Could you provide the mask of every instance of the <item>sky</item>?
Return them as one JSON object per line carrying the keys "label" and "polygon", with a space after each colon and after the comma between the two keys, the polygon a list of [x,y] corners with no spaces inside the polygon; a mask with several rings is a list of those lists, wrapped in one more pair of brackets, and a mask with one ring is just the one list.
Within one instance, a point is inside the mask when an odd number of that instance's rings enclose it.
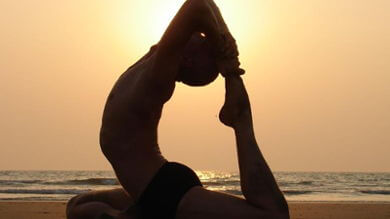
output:
{"label": "sky", "polygon": [[[300,0],[215,0],[238,43],[242,66],[247,72],[244,78],[252,105],[256,136],[261,150],[273,171],[390,171],[390,0]],[[99,132],[103,108],[108,94],[119,75],[148,51],[153,44],[157,43],[169,22],[184,1],[180,0],[118,0],[114,1],[92,0],[77,1],[27,0],[18,1],[0,0],[0,170],[110,170],[110,166],[100,151],[99,142]],[[189,87],[179,84],[172,99],[165,106],[159,128],[159,143],[164,156],[170,160],[182,162],[197,170],[211,170],[234,171],[238,169],[233,131],[219,123],[217,116],[224,99],[224,82],[220,76],[212,85],[200,88]]]}

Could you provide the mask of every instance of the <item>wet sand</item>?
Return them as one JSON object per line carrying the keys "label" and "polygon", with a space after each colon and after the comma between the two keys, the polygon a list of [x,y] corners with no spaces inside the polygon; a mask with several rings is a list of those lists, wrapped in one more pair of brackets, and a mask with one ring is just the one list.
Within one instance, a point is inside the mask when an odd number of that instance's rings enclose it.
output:
{"label": "wet sand", "polygon": [[[380,203],[372,202],[366,203],[344,202],[291,202],[289,204],[292,219],[351,219],[366,219],[370,218],[379,219],[390,219],[390,203]],[[65,212],[66,202],[43,202],[21,201],[0,201],[0,219],[11,219],[15,218],[20,219],[50,219],[65,218]]]}

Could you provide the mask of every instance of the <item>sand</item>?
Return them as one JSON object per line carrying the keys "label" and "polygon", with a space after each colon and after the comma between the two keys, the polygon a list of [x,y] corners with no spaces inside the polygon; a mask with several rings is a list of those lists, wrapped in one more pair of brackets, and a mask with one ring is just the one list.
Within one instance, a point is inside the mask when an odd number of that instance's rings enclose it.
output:
{"label": "sand", "polygon": [[[308,202],[290,202],[291,219],[296,219],[354,219],[390,219],[390,203],[364,203],[342,202],[311,203]],[[66,202],[40,202],[8,201],[0,202],[0,219],[50,219],[65,218],[65,212]]]}

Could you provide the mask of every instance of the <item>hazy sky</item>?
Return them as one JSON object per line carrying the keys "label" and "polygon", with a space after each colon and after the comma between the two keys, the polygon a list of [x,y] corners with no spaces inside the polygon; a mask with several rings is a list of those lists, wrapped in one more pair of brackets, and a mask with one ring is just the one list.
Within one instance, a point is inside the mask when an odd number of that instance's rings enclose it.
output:
{"label": "hazy sky", "polygon": [[[252,103],[257,139],[265,156],[273,170],[306,171],[390,171],[390,1],[386,0],[239,0],[216,0],[232,32],[236,36],[241,54],[240,59],[248,74],[244,77]],[[98,136],[103,107],[109,91],[119,75],[147,51],[152,44],[157,42],[169,21],[183,2],[182,0],[126,0],[105,1],[101,0],[65,1],[39,0],[0,0],[0,169],[88,169],[111,169],[100,151]],[[224,90],[223,81],[220,77],[214,84],[204,88],[190,88],[182,85],[178,86],[172,99],[165,107],[159,130],[159,143],[164,154],[168,159],[183,162],[196,169],[238,170],[233,132],[219,123],[217,115],[223,102]]]}

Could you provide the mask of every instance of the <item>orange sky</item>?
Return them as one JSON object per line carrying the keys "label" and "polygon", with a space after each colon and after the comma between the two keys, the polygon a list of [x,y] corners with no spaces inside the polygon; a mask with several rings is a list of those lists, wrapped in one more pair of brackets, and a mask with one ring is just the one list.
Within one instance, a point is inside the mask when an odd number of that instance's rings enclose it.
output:
{"label": "orange sky", "polygon": [[[254,0],[216,0],[239,45],[243,67],[248,71],[245,80],[252,103],[256,133],[263,152],[273,170],[306,171],[390,171],[390,0],[359,1],[353,0],[290,0],[276,1]],[[110,169],[109,165],[102,155],[98,143],[98,134],[105,99],[117,77],[149,49],[152,44],[157,42],[169,21],[181,4],[183,0],[53,1],[46,0],[26,1],[1,0],[0,5],[0,88],[0,169],[88,169]],[[237,164],[233,132],[220,124],[216,116],[223,102],[224,89],[223,81],[220,77],[214,84],[204,88],[191,88],[180,85],[175,92],[173,99],[166,105],[159,130],[160,146],[167,159],[184,162],[195,169],[237,170]]]}

